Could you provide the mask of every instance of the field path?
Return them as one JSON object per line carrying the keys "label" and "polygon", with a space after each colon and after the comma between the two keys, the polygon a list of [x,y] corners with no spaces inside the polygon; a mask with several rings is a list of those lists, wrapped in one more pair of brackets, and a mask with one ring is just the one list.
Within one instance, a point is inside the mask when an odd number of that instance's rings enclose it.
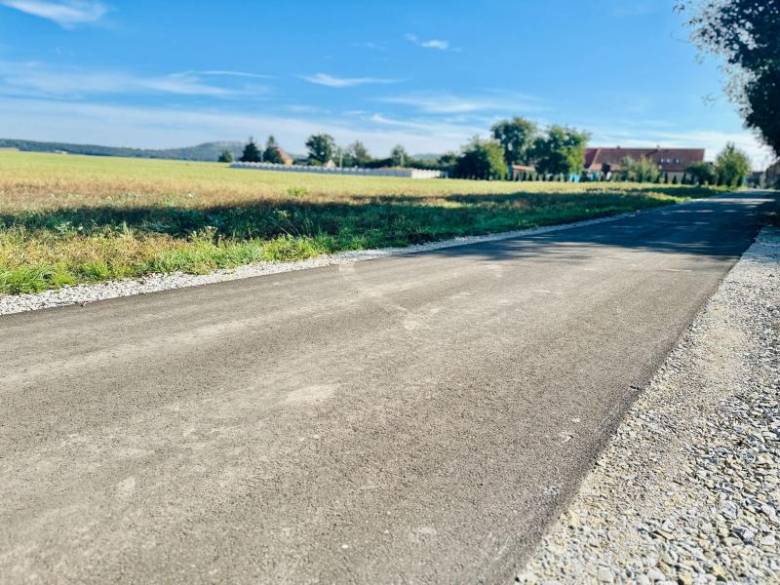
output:
{"label": "field path", "polygon": [[510,580],[573,491],[625,410],[757,232],[759,216],[770,201],[754,192],[660,209],[597,225],[416,255],[356,263],[77,306],[0,317],[0,583],[496,583]]}

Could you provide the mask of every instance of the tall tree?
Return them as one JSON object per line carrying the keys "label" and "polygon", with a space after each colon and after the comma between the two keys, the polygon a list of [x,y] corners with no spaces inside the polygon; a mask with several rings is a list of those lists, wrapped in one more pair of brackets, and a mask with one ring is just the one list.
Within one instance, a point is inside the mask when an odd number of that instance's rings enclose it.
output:
{"label": "tall tree", "polygon": [[721,184],[729,186],[736,186],[741,185],[750,172],[751,167],[749,157],[743,152],[736,148],[733,143],[729,143],[718,156],[715,163],[715,169]]}
{"label": "tall tree", "polygon": [[263,158],[264,162],[276,164],[284,164],[284,160],[281,154],[280,148],[274,136],[270,135],[267,139],[265,149],[263,153]]}
{"label": "tall tree", "polygon": [[705,184],[714,183],[717,179],[715,171],[712,165],[701,161],[697,161],[687,168],[686,173],[695,184]]}
{"label": "tall tree", "polygon": [[348,147],[348,153],[352,163],[350,166],[354,165],[362,167],[369,163],[372,159],[367,147],[361,141],[356,141]]}
{"label": "tall tree", "polygon": [[393,166],[399,167],[403,167],[409,162],[410,158],[406,150],[402,145],[396,145],[392,150],[390,156]]}
{"label": "tall tree", "polygon": [[661,177],[661,173],[656,163],[644,156],[637,159],[633,159],[629,157],[624,158],[621,163],[626,180],[640,182],[655,182]]}
{"label": "tall tree", "polygon": [[692,30],[691,39],[702,52],[720,55],[725,59],[728,78],[726,85],[727,95],[740,106],[741,113],[748,127],[758,130],[766,141],[780,157],[780,41],[780,0],[681,0],[676,9],[690,14],[688,25]]}
{"label": "tall tree", "polygon": [[449,173],[454,174],[454,170],[456,166],[458,159],[458,154],[453,152],[449,152],[442,155],[437,159],[436,164],[439,170]]}
{"label": "tall tree", "polygon": [[308,155],[309,161],[315,164],[323,165],[332,160],[336,149],[336,144],[334,139],[330,134],[316,134],[309,137],[305,144],[308,150]]}
{"label": "tall tree", "polygon": [[496,141],[489,141],[474,137],[468,145],[464,147],[455,164],[453,174],[457,177],[464,178],[495,179],[503,177],[506,172],[503,147]]}
{"label": "tall tree", "polygon": [[585,152],[590,135],[586,132],[563,126],[553,125],[548,128],[545,136],[536,139],[530,154],[538,172],[545,174],[567,174],[577,173],[583,170],[585,159]]}
{"label": "tall tree", "polygon": [[504,151],[504,157],[508,169],[514,164],[522,164],[528,162],[528,155],[531,148],[537,135],[538,129],[536,124],[528,120],[521,117],[515,117],[510,120],[503,120],[493,125],[492,132],[494,139],[500,143]]}
{"label": "tall tree", "polygon": [[261,162],[262,160],[261,153],[253,137],[250,137],[249,140],[245,146],[242,155],[239,160],[242,162]]}

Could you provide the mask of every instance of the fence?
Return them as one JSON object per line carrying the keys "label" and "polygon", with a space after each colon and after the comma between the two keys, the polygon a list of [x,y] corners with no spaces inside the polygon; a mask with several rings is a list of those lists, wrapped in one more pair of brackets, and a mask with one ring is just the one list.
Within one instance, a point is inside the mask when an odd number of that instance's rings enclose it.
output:
{"label": "fence", "polygon": [[236,162],[231,164],[229,168],[240,169],[248,169],[287,172],[298,172],[337,175],[368,176],[380,176],[419,179],[432,179],[446,176],[442,171],[433,170],[411,169],[378,169],[323,167],[296,165],[288,165],[264,163]]}

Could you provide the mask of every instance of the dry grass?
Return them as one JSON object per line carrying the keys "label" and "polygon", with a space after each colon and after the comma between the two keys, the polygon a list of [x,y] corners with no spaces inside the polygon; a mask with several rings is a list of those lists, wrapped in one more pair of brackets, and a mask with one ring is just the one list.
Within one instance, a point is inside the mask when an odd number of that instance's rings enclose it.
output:
{"label": "dry grass", "polygon": [[[157,205],[161,203],[194,206],[219,204],[232,205],[261,200],[276,201],[299,197],[304,193],[307,200],[313,202],[342,202],[402,196],[436,199],[452,195],[491,195],[517,193],[519,185],[525,193],[543,193],[576,194],[605,191],[604,184],[536,183],[522,183],[457,180],[417,180],[386,177],[356,177],[230,169],[225,165],[210,163],[74,156],[28,153],[0,152],[0,211],[8,211],[111,204],[127,206]],[[617,192],[637,185],[610,184],[609,190]]]}
{"label": "dry grass", "polygon": [[690,197],[712,194],[714,189],[653,185],[619,184],[525,183],[331,176],[230,169],[219,164],[0,152],[0,293],[30,292],[63,285],[177,270],[196,273],[258,261],[291,260],[344,250],[415,243],[468,234],[480,234],[571,221],[671,203]]}

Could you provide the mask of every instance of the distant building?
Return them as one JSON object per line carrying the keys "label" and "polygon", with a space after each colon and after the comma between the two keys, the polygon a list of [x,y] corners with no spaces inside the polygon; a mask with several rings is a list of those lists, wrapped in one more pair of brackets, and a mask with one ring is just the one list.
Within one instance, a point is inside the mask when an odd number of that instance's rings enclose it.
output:
{"label": "distant building", "polygon": [[523,175],[527,176],[535,173],[536,171],[535,167],[530,165],[525,165],[513,164],[511,168],[512,168],[512,180],[519,180]]}
{"label": "distant building", "polygon": [[765,171],[764,176],[764,182],[767,187],[780,188],[780,159],[779,159]]}
{"label": "distant building", "polygon": [[283,164],[289,166],[293,164],[294,162],[293,158],[283,149],[277,146],[276,149],[280,156],[283,162]]}
{"label": "distant building", "polygon": [[704,161],[705,149],[660,148],[632,148],[610,147],[587,148],[585,158],[585,170],[592,173],[598,173],[613,174],[621,171],[624,159],[629,158],[636,160],[644,157],[656,163],[660,171],[666,175],[670,181],[676,178],[679,182],[683,177],[686,170],[694,163]]}
{"label": "distant building", "polygon": [[353,167],[345,168],[336,167],[331,161],[330,165],[317,166],[299,165],[290,165],[267,163],[234,162],[229,167],[235,169],[250,169],[281,172],[297,172],[319,174],[365,176],[374,176],[408,178],[415,179],[432,179],[446,177],[446,173],[438,170],[431,170],[400,168],[392,168],[370,169]]}

